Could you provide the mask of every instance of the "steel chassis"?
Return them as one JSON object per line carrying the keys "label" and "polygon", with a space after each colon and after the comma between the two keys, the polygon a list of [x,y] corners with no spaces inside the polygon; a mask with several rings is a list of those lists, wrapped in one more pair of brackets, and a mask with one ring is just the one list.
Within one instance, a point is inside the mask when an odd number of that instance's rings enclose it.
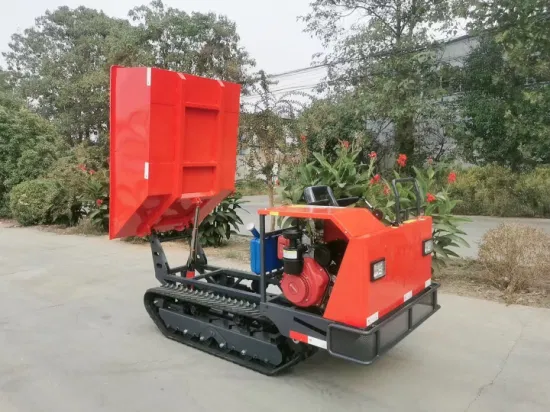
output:
{"label": "steel chassis", "polygon": [[[291,367],[315,353],[319,347],[327,350],[331,355],[364,365],[370,365],[440,309],[437,298],[438,284],[433,283],[419,294],[366,328],[355,328],[323,318],[319,313],[294,307],[281,295],[266,292],[269,285],[277,285],[282,269],[269,273],[265,272],[264,240],[266,236],[265,227],[265,215],[260,215],[260,275],[243,271],[216,267],[207,264],[197,265],[198,276],[186,278],[187,266],[170,268],[161,243],[168,240],[152,234],[150,243],[155,267],[155,276],[162,286],[147,291],[144,298],[146,308],[158,327],[167,337],[268,375],[275,375]],[[179,307],[169,308],[182,300],[198,307],[219,309],[220,313],[230,313],[232,318],[224,318],[195,309],[186,312]],[[239,331],[234,316],[256,322],[256,328],[249,323],[247,329]],[[296,336],[306,337],[306,341],[297,341]],[[252,286],[245,286],[246,281],[252,282]]]}

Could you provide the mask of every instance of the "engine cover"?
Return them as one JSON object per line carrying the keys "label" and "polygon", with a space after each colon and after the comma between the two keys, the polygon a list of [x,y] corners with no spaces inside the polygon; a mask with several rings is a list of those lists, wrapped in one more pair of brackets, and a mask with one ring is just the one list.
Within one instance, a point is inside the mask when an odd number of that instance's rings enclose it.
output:
{"label": "engine cover", "polygon": [[284,273],[280,285],[284,295],[289,301],[298,306],[303,307],[309,307],[321,304],[321,302],[330,280],[328,275],[324,268],[319,265],[313,258],[308,257],[304,257],[304,265],[301,275],[292,275]]}

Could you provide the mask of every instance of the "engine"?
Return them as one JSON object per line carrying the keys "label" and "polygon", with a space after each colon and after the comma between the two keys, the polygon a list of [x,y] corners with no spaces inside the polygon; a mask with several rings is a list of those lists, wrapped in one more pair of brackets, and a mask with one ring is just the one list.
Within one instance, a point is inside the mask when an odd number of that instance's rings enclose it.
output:
{"label": "engine", "polygon": [[330,281],[329,275],[322,265],[314,257],[304,256],[308,247],[301,243],[302,233],[299,229],[288,229],[283,234],[279,243],[279,255],[282,255],[284,269],[280,287],[285,297],[294,304],[301,307],[309,307],[321,305],[324,300]]}

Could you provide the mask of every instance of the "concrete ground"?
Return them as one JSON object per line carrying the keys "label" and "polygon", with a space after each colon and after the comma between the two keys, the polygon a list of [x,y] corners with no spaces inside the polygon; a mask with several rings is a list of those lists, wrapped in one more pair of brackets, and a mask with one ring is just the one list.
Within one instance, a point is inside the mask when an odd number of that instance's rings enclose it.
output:
{"label": "concrete ground", "polygon": [[[462,247],[456,249],[457,253],[463,257],[473,258],[477,257],[480,242],[483,236],[488,230],[493,229],[506,222],[523,224],[540,228],[550,234],[550,219],[507,218],[473,216],[469,216],[470,222],[464,223],[459,227],[466,233],[465,240],[470,244],[470,248]],[[247,203],[243,203],[243,209],[239,214],[245,225],[241,226],[240,234],[249,235],[249,233],[246,229],[246,224],[252,222],[259,228],[259,221],[257,213],[259,209],[267,207],[268,203],[267,196],[249,196],[244,199]],[[269,225],[269,216],[265,221]]]}
{"label": "concrete ground", "polygon": [[[513,306],[442,294],[440,300],[443,309],[371,367],[361,367],[321,354],[298,366],[291,373],[279,378],[269,378],[163,338],[152,324],[142,305],[143,291],[155,285],[148,247],[104,239],[52,234],[30,229],[0,227],[0,412],[95,412],[99,411],[130,412],[159,410],[212,411],[356,411],[501,412],[512,411],[547,412],[550,405],[550,310]],[[186,254],[170,248],[169,258],[183,263]]]}

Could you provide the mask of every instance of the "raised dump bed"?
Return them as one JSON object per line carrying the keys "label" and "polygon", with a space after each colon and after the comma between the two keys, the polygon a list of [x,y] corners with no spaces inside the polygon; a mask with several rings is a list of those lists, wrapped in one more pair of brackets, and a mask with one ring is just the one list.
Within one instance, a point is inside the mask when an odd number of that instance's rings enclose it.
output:
{"label": "raised dump bed", "polygon": [[109,234],[111,239],[133,236],[143,236],[155,231],[182,230],[192,222],[195,209],[200,204],[199,222],[235,189],[236,156],[240,102],[240,85],[160,69],[141,67],[135,68],[113,67],[111,71],[110,156],[111,160],[110,193],[110,223]]}

